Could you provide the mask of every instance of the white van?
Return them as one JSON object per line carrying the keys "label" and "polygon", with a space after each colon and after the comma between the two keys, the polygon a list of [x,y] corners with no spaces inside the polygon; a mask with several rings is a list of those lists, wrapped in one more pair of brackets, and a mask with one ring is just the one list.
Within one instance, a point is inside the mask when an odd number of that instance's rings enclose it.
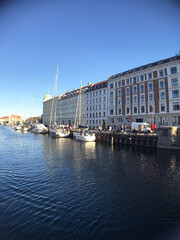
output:
{"label": "white van", "polygon": [[139,132],[144,132],[148,133],[151,132],[151,128],[149,124],[145,122],[132,122],[131,125],[131,129],[132,131],[135,130]]}

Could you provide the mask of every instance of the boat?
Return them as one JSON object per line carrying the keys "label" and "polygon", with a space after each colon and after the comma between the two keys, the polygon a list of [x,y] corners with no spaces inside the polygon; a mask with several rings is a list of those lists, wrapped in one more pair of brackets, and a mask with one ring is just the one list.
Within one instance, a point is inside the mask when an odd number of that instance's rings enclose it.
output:
{"label": "boat", "polygon": [[46,128],[44,124],[34,124],[33,128],[31,130],[32,133],[46,134],[48,131],[47,126]]}
{"label": "boat", "polygon": [[50,136],[57,138],[65,138],[69,137],[70,133],[70,130],[69,129],[53,128],[54,129],[50,129],[49,132]]}
{"label": "boat", "polygon": [[82,141],[89,142],[94,142],[96,139],[96,137],[94,133],[92,134],[91,134],[87,132],[82,133],[84,132],[82,132],[78,134],[75,134],[75,139]]}
{"label": "boat", "polygon": [[20,125],[18,125],[13,128],[17,131],[21,131],[22,130],[22,126]]}
{"label": "boat", "polygon": [[[58,70],[58,64],[57,66],[56,77],[54,91],[54,97],[52,101],[51,111],[50,120],[50,127],[49,132],[50,136],[57,138],[65,138],[69,137],[70,133],[70,130],[68,129],[58,127],[56,121],[56,108],[57,96],[56,98],[57,92],[57,86]],[[52,118],[54,112],[54,123],[52,127]]]}

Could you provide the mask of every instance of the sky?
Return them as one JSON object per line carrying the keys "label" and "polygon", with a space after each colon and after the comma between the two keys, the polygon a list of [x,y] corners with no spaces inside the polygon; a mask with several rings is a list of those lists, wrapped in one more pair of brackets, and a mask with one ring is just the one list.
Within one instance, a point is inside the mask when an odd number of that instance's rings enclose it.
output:
{"label": "sky", "polygon": [[180,47],[180,2],[177,0],[101,0],[55,0],[51,1],[47,0],[0,0],[0,117],[13,114],[20,115],[24,118],[41,115],[43,112],[43,97],[49,92],[53,97],[57,64],[59,65],[57,85],[57,94],[59,95],[79,87],[82,80],[82,86],[106,80],[111,75],[152,62],[167,58],[179,53]]}

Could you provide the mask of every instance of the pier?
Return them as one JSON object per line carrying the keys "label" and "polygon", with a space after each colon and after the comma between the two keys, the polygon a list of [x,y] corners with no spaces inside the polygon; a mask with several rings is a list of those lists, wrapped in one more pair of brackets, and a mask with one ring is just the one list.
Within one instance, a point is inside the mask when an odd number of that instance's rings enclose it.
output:
{"label": "pier", "polygon": [[99,132],[98,134],[97,132],[96,139],[97,141],[108,142],[112,144],[115,143],[130,145],[142,146],[149,147],[153,147],[157,148],[158,140],[158,135],[156,134],[146,134],[136,133],[138,134],[130,133],[122,133],[104,132]]}
{"label": "pier", "polygon": [[112,132],[108,131],[104,132],[97,132],[96,135],[96,141],[107,142],[111,144],[117,143],[115,144],[122,144],[147,147],[155,148],[172,150],[176,150],[180,151],[180,127],[169,126],[165,127],[160,127],[158,131],[158,135],[157,133],[144,134],[146,133],[136,133],[116,132]]}

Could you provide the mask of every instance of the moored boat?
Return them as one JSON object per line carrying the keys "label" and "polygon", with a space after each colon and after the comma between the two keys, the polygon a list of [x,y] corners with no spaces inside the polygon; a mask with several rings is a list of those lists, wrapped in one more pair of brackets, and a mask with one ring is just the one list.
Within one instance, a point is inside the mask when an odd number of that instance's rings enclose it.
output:
{"label": "moored boat", "polygon": [[50,136],[57,138],[65,138],[69,137],[70,133],[70,132],[69,128],[67,131],[67,129],[63,129],[53,128],[55,129],[50,129],[49,132]]}
{"label": "moored boat", "polygon": [[46,134],[48,131],[47,126],[46,128],[44,124],[34,124],[33,128],[31,130],[32,133]]}
{"label": "moored boat", "polygon": [[75,135],[75,139],[82,141],[89,142],[93,142],[97,139],[96,138],[95,134],[91,134],[86,132],[87,133],[83,133],[77,134]]}

